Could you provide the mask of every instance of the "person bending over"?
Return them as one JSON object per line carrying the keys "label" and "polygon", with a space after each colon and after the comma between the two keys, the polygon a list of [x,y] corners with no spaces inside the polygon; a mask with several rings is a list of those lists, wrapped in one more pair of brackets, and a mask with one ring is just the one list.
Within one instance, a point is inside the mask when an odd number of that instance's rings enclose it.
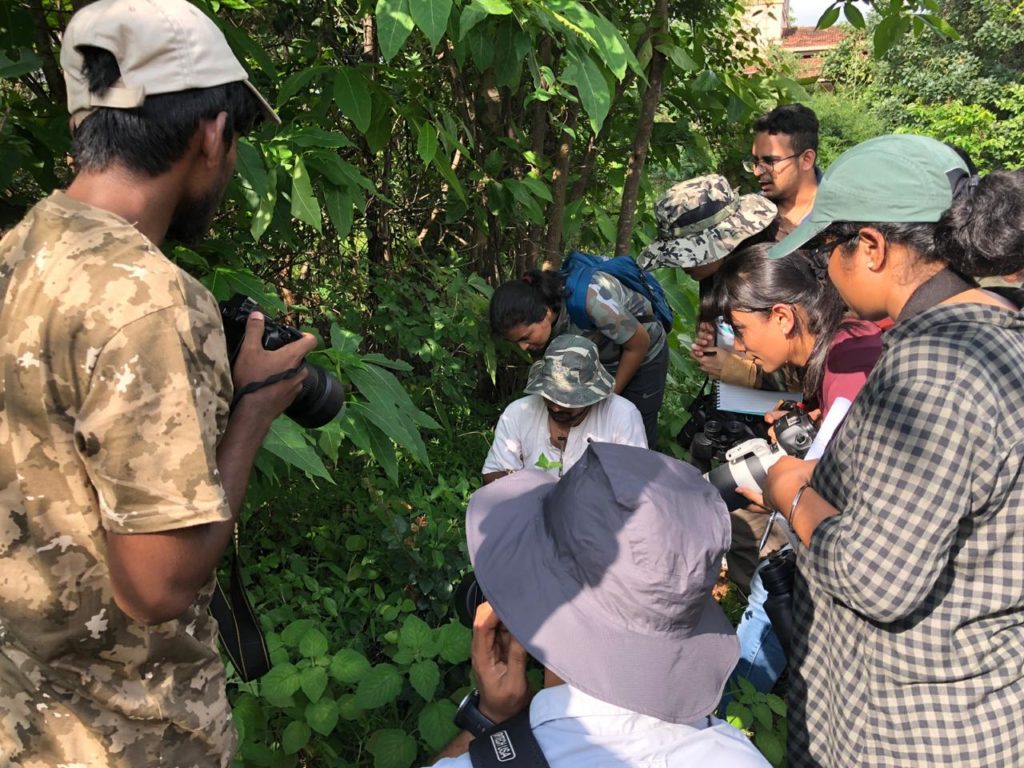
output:
{"label": "person bending over", "polygon": [[596,346],[590,340],[580,336],[562,335],[550,343],[543,358],[533,364],[525,391],[531,394],[510,404],[500,416],[493,442],[482,470],[484,484],[519,470],[532,467],[553,472],[559,477],[571,468],[592,442],[606,442],[647,447],[642,418],[633,404],[612,392],[613,379],[600,363]]}
{"label": "person bending over", "polygon": [[538,355],[558,336],[565,334],[585,336],[598,346],[601,362],[614,377],[614,392],[632,402],[642,414],[648,446],[655,447],[657,435],[657,417],[664,395],[669,356],[666,333],[656,316],[650,300],[624,285],[614,276],[598,271],[594,272],[586,291],[585,309],[595,328],[589,331],[576,326],[571,320],[566,304],[565,278],[559,272],[532,270],[521,279],[504,283],[495,290],[490,303],[490,322],[493,332],[516,344],[522,349]]}

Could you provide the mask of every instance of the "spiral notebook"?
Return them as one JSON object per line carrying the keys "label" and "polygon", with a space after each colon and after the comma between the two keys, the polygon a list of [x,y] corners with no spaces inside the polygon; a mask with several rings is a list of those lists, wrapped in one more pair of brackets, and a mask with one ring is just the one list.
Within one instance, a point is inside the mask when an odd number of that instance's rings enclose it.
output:
{"label": "spiral notebook", "polygon": [[719,410],[747,414],[762,415],[773,409],[779,400],[798,401],[802,398],[801,393],[767,391],[718,382],[716,382],[716,405]]}

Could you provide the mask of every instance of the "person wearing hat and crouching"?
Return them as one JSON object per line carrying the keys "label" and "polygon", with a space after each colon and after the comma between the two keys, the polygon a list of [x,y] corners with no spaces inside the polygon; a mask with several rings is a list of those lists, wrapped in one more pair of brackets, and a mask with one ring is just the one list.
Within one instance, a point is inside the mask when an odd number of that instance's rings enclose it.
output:
{"label": "person wearing hat and crouching", "polygon": [[164,239],[198,240],[207,229],[233,172],[238,138],[260,121],[277,117],[252,86],[214,21],[186,0],[99,0],[75,12],[62,38],[61,60],[67,88],[76,176],[68,188],[42,199],[0,243],[0,764],[33,768],[67,766],[131,768],[160,765],[199,768],[231,765],[237,741],[216,641],[217,625],[208,611],[216,567],[233,533],[254,459],[272,422],[300,392],[304,371],[231,402],[234,390],[298,368],[316,341],[310,334],[274,352],[262,349],[263,318],[253,312],[232,372],[220,314],[212,294],[160,253]]}
{"label": "person wearing hat and crouching", "polygon": [[[593,443],[561,480],[546,472],[525,470],[476,491],[469,502],[466,521],[468,551],[485,601],[476,612],[471,658],[480,689],[460,709],[471,728],[452,741],[436,765],[455,768],[471,765],[471,753],[503,742],[487,721],[501,723],[528,710],[530,730],[551,768],[636,765],[761,767],[769,765],[742,733],[711,715],[739,653],[733,629],[711,594],[729,536],[729,521],[724,502],[691,465],[633,446]],[[530,700],[526,678],[527,654],[544,665],[544,688]],[[514,740],[510,747],[518,754],[528,746]]]}
{"label": "person wearing hat and crouching", "polygon": [[585,337],[565,334],[554,339],[548,347],[543,358],[532,365],[525,390],[528,395],[513,402],[502,413],[495,431],[495,436],[482,470],[484,484],[516,471],[531,467],[549,471],[560,477],[577,461],[590,442],[606,442],[647,447],[645,430],[641,414],[631,402],[613,393],[614,379],[600,362],[597,346]]}

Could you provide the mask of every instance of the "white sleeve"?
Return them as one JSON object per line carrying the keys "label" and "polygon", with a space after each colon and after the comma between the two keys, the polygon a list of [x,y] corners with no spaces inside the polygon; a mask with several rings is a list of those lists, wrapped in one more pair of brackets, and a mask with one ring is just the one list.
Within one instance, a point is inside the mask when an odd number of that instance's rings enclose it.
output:
{"label": "white sleeve", "polygon": [[506,470],[518,471],[524,468],[522,438],[519,427],[520,419],[516,419],[515,402],[503,411],[495,430],[495,436],[481,472],[483,474]]}

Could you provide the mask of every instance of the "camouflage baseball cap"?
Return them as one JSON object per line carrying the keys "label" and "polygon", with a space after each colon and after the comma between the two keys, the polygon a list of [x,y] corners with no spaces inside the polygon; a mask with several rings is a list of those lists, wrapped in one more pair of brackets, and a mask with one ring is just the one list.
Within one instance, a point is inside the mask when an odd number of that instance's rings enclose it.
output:
{"label": "camouflage baseball cap", "polygon": [[612,393],[614,386],[614,379],[600,362],[597,346],[587,338],[578,335],[564,334],[555,338],[547,348],[543,359],[536,361],[531,367],[525,392],[540,395],[560,406],[567,408],[580,408],[598,403]]}
{"label": "camouflage baseball cap", "polygon": [[[60,61],[65,77],[69,113],[75,127],[98,108],[132,109],[142,106],[147,96],[185,91],[241,82],[258,100],[266,117],[277,124],[281,121],[270,105],[249,81],[246,71],[231,50],[223,34],[209,17],[187,0],[99,0],[83,7],[73,15],[63,37]],[[91,92],[83,69],[84,59],[80,49],[83,45],[109,51],[116,59],[121,75],[120,80],[101,94]]]}
{"label": "camouflage baseball cap", "polygon": [[641,252],[637,260],[642,268],[648,270],[666,267],[692,268],[724,259],[743,241],[767,228],[777,216],[777,209],[773,202],[753,193],[738,198],[726,178],[712,173],[673,185],[657,202],[655,213],[659,232],[657,238]]}

